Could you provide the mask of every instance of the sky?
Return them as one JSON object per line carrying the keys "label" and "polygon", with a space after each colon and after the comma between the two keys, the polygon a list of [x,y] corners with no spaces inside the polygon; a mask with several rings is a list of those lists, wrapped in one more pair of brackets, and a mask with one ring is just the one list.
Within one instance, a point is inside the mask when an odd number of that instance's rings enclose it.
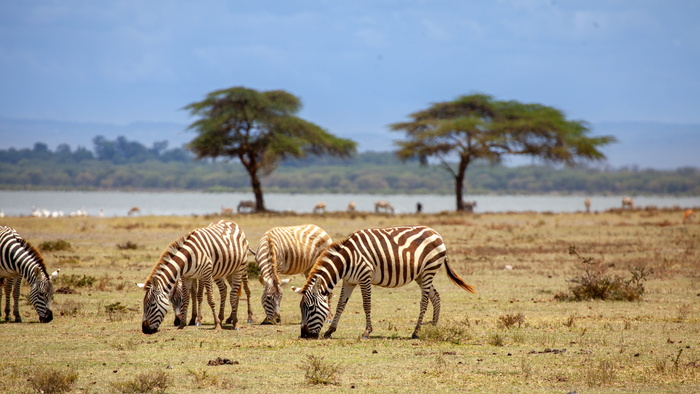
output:
{"label": "sky", "polygon": [[[181,126],[176,138],[184,139],[186,126],[194,121],[183,107],[218,89],[240,86],[261,90],[282,89],[299,97],[305,105],[299,115],[337,135],[358,140],[361,149],[387,148],[402,135],[388,131],[388,124],[407,120],[408,114],[465,94],[486,93],[497,99],[543,104],[561,109],[571,120],[585,120],[593,125],[638,122],[678,125],[700,134],[700,0],[547,0],[479,1],[475,0],[239,1],[210,0],[176,1],[0,0],[0,120],[41,120],[124,126],[140,122],[170,122]],[[1,147],[12,146],[13,132],[0,124]],[[685,152],[688,163],[700,166],[700,159]],[[591,127],[593,136],[616,129]],[[682,136],[669,144],[684,144]],[[166,131],[161,139],[171,139]]]}

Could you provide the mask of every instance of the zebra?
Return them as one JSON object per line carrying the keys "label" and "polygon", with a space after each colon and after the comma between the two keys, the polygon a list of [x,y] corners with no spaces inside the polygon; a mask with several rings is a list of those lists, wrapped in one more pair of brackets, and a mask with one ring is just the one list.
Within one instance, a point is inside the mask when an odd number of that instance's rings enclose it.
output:
{"label": "zebra", "polygon": [[384,213],[389,213],[394,214],[394,207],[387,201],[382,200],[375,202],[375,213],[379,213],[381,211],[379,210],[386,212]]}
{"label": "zebra", "polygon": [[261,300],[263,309],[266,317],[261,324],[271,324],[280,323],[280,306],[283,293],[281,287],[289,283],[290,279],[280,280],[279,274],[293,275],[301,273],[308,274],[311,268],[318,257],[332,242],[331,237],[321,228],[312,224],[307,224],[298,226],[280,227],[275,227],[267,231],[260,240],[255,254],[260,273],[258,277],[260,282],[264,286]]}
{"label": "zebra", "polygon": [[323,337],[329,338],[336,329],[342,313],[356,285],[360,284],[366,320],[366,327],[362,337],[367,339],[372,331],[371,316],[371,285],[393,288],[402,286],[415,280],[421,288],[420,311],[412,338],[418,338],[418,334],[429,300],[433,306],[433,325],[438,323],[440,312],[440,297],[433,285],[433,279],[439,268],[444,263],[448,276],[453,283],[467,291],[475,294],[475,289],[463,281],[449,266],[445,245],[439,233],[429,227],[421,226],[403,226],[386,228],[358,230],[342,241],[332,244],[319,258],[312,269],[304,286],[293,290],[302,295],[300,306],[302,318],[301,325],[301,338],[318,338],[325,319],[330,309],[325,297],[342,278],[343,284],[334,319]]}
{"label": "zebra", "polygon": [[[249,245],[244,233],[236,223],[224,219],[206,227],[193,230],[170,244],[163,253],[143,286],[145,292],[143,306],[142,331],[146,334],[156,333],[167,311],[169,300],[176,288],[178,279],[182,279],[182,295],[190,295],[194,279],[202,281],[207,293],[207,300],[214,316],[215,329],[221,329],[221,321],[216,313],[213,292],[213,278],[229,277],[232,287],[231,296],[232,314],[233,318],[231,322],[235,328],[237,323],[238,289],[247,270],[246,262]],[[182,298],[180,329],[186,326],[186,315],[190,297],[186,296]]]}
{"label": "zebra", "polygon": [[253,201],[247,200],[244,200],[240,201],[237,207],[237,211],[239,214],[245,211],[248,212],[255,212],[256,210],[256,203]]}
{"label": "zebra", "polygon": [[[57,276],[59,271],[54,272],[50,276],[47,272],[43,258],[37,249],[19,235],[12,227],[0,226],[0,276],[8,281],[5,285],[11,282],[17,286],[23,277],[30,285],[29,299],[39,316],[40,322],[47,323],[53,320],[53,313],[51,309],[54,291],[52,280]],[[17,304],[19,296],[19,290],[13,291],[15,306],[15,321],[21,321],[17,308]]]}

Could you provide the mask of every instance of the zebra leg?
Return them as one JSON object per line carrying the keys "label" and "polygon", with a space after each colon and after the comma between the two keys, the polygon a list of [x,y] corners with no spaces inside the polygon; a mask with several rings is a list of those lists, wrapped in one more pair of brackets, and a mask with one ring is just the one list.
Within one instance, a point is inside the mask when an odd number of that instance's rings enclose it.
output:
{"label": "zebra leg", "polygon": [[182,305],[180,313],[181,315],[179,324],[178,329],[183,329],[186,325],[191,292],[193,287],[193,280],[189,279],[182,279],[182,290],[183,292]]}
{"label": "zebra leg", "polygon": [[429,296],[431,302],[433,307],[433,315],[432,324],[437,325],[439,320],[441,308],[441,299],[439,294],[437,290],[432,286]]}
{"label": "zebra leg", "polygon": [[[207,301],[212,311],[213,316],[215,321],[215,329],[220,331],[221,327],[221,323],[216,312],[216,306],[213,293],[213,281],[210,275],[205,279],[200,279],[201,282],[203,280],[206,291],[207,297]],[[200,314],[201,316],[201,309]]]}
{"label": "zebra leg", "polygon": [[[345,281],[343,281],[340,298],[339,298],[337,307],[335,315],[329,328],[324,335],[324,338],[331,338],[331,336],[336,330],[341,316],[352,293],[356,285],[357,284],[350,284]],[[330,309],[330,303],[329,305],[329,311]]]}
{"label": "zebra leg", "polygon": [[363,308],[365,313],[366,321],[366,328],[363,334],[362,339],[369,339],[369,335],[373,330],[371,320],[371,282],[368,281],[361,284],[361,291],[363,302]]}
{"label": "zebra leg", "polygon": [[[231,323],[234,329],[239,329],[237,326],[238,319],[237,318],[237,313],[240,297],[242,283],[241,282],[244,278],[246,274],[244,272],[243,274],[239,273],[238,274],[235,273],[229,276],[229,283],[231,287],[230,301],[232,310],[230,316],[226,321]],[[237,275],[240,277],[236,278]]]}
{"label": "zebra leg", "polygon": [[329,307],[329,314],[327,318],[327,322],[329,323],[331,322],[333,318],[333,314],[331,306],[332,305],[331,302],[333,297],[333,293],[332,292],[328,292],[330,293],[327,296],[327,300]]}
{"label": "zebra leg", "polygon": [[227,289],[226,282],[224,278],[220,278],[215,280],[215,282],[219,290],[220,298],[220,303],[219,312],[218,316],[220,321],[223,321],[224,317],[225,308],[225,304],[227,299]]}
{"label": "zebra leg", "polygon": [[4,292],[5,304],[4,313],[5,311],[5,321],[8,322],[10,321],[10,302],[12,290],[12,278],[7,277],[5,278],[0,278],[0,293]]}
{"label": "zebra leg", "polygon": [[422,324],[423,318],[426,311],[429,300],[430,289],[421,286],[421,293],[420,310],[416,326],[412,335],[412,339],[418,339],[418,333]]}
{"label": "zebra leg", "polygon": [[[247,308],[247,315],[248,321],[247,319],[248,324],[252,324],[253,322],[253,316],[251,300],[251,293],[248,282],[248,278],[247,271],[243,276],[241,285],[246,294]],[[240,286],[239,288],[239,297],[240,295]]]}
{"label": "zebra leg", "polygon": [[[17,323],[23,322],[22,321],[19,309],[20,287],[22,278],[20,277],[15,277],[13,283],[13,289],[12,293],[13,297],[13,313],[15,320],[13,320]],[[6,305],[9,307],[9,304]]]}
{"label": "zebra leg", "polygon": [[[200,326],[203,319],[202,312],[202,306],[203,296],[205,288],[205,281],[199,278],[197,289],[197,299],[195,305],[193,308],[192,319],[190,325]],[[194,293],[193,295],[193,303],[194,301]]]}
{"label": "zebra leg", "polygon": [[[199,280],[193,278],[191,287],[190,292],[184,293],[183,297],[190,298],[192,303],[192,312],[191,317],[187,325],[193,326],[197,325],[197,318],[199,315],[199,310],[201,307],[201,300],[202,294],[201,284]],[[188,310],[185,310],[183,314],[185,321],[187,318]]]}

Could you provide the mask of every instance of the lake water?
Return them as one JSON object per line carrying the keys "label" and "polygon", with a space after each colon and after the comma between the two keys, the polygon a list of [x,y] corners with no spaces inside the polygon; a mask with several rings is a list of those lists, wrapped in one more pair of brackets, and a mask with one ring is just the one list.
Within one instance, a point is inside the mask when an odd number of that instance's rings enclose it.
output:
{"label": "lake water", "polygon": [[[52,211],[61,211],[66,215],[84,209],[91,216],[98,215],[101,209],[104,216],[126,216],[130,208],[138,206],[142,215],[197,215],[217,213],[223,208],[236,208],[240,200],[253,200],[252,193],[153,192],[117,192],[99,191],[91,192],[69,191],[65,192],[47,191],[0,191],[0,210],[7,216],[29,216],[34,208]],[[455,209],[454,197],[447,195],[371,195],[367,194],[353,195],[323,194],[270,194],[265,194],[265,205],[270,210],[310,213],[317,202],[326,202],[328,211],[344,211],[351,200],[356,202],[358,211],[374,211],[374,201],[387,200],[394,206],[396,213],[415,213],[417,201],[423,205],[423,213],[433,213]],[[584,209],[582,196],[507,196],[469,195],[464,201],[477,201],[475,212],[485,212],[526,211],[559,213],[580,211]],[[681,207],[700,207],[700,197],[639,196],[634,198],[636,206]],[[592,211],[602,211],[621,206],[621,196],[591,196]]]}

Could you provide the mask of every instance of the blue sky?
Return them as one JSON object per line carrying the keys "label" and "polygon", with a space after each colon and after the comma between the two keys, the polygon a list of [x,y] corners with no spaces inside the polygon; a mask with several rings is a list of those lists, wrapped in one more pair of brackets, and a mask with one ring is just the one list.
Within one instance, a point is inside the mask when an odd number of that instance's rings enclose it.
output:
{"label": "blue sky", "polygon": [[[498,99],[540,103],[560,108],[571,118],[592,122],[647,122],[700,125],[700,0],[519,1],[425,0],[293,1],[74,1],[0,1],[0,114],[1,118],[104,123],[122,125],[144,121],[190,124],[193,120],[180,108],[203,97],[212,90],[241,85],[259,90],[282,89],[300,97],[305,105],[300,115],[336,134],[357,139],[365,149],[401,136],[388,131],[387,124],[405,120],[407,115],[436,102],[475,92],[487,93]],[[13,136],[3,133],[5,147]]]}

